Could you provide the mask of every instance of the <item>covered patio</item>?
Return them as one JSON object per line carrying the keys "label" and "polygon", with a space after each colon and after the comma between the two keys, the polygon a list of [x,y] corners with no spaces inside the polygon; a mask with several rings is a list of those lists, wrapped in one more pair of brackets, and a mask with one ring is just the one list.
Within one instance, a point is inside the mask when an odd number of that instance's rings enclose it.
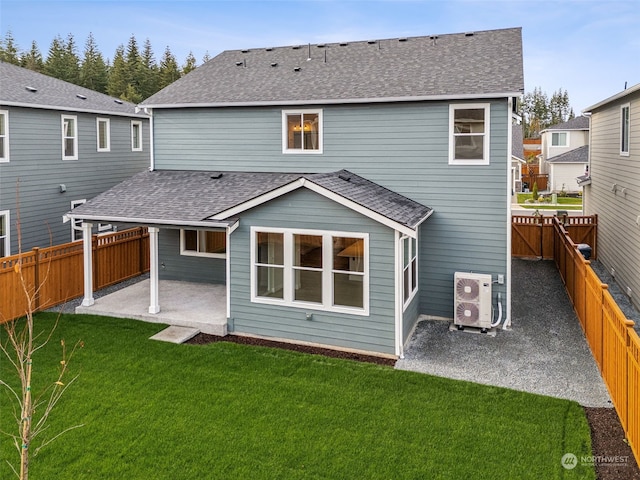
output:
{"label": "covered patio", "polygon": [[149,299],[151,286],[149,278],[139,282],[102,297],[95,299],[94,303],[90,306],[81,305],[76,308],[76,313],[81,313],[142,320],[148,322],[194,328],[203,333],[222,336],[227,335],[227,313],[226,285],[219,285],[167,280],[159,280],[159,294],[162,299],[162,309],[156,313],[149,313]]}

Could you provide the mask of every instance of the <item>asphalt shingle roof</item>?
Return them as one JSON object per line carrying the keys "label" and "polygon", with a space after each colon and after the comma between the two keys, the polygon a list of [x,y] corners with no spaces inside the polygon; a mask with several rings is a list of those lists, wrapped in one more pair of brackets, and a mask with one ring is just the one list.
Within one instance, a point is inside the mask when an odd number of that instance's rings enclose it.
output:
{"label": "asphalt shingle roof", "polygon": [[0,62],[0,104],[7,105],[13,105],[69,111],[90,112],[128,116],[144,117],[147,115],[135,114],[135,105],[83,87],[79,86],[5,62]]}
{"label": "asphalt shingle roof", "polygon": [[588,163],[589,146],[587,145],[582,146],[562,154],[553,157],[547,160],[550,163]]}
{"label": "asphalt shingle roof", "polygon": [[180,225],[192,222],[204,222],[220,213],[303,178],[358,204],[397,223],[413,228],[431,213],[432,209],[345,170],[331,173],[315,174],[285,173],[228,172],[156,170],[139,173],[74,209],[71,213],[79,218],[117,220],[141,223],[176,224]]}
{"label": "asphalt shingle roof", "polygon": [[521,27],[497,30],[392,39],[225,51],[143,102],[143,104],[157,107],[166,106],[191,105],[195,106],[330,103],[446,98],[516,94],[524,91]]}
{"label": "asphalt shingle roof", "polygon": [[589,118],[585,116],[579,116],[565,122],[548,127],[546,130],[589,130]]}
{"label": "asphalt shingle roof", "polygon": [[512,125],[512,156],[517,158],[524,161],[524,151],[523,134],[523,130],[522,125]]}

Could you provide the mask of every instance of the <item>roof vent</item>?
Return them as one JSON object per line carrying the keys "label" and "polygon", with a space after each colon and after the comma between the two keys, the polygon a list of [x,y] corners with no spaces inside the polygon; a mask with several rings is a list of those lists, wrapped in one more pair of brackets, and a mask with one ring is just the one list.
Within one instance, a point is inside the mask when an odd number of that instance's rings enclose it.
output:
{"label": "roof vent", "polygon": [[273,62],[272,64],[271,62],[271,67],[277,67],[278,63],[277,62]]}
{"label": "roof vent", "polygon": [[250,51],[247,49],[245,49],[240,51],[243,53],[247,53]]}
{"label": "roof vent", "polygon": [[221,172],[213,172],[210,176],[211,179],[220,179],[223,175],[223,173]]}
{"label": "roof vent", "polygon": [[342,173],[338,175],[338,179],[339,178],[345,181],[350,182],[351,180],[351,176],[345,173]]}
{"label": "roof vent", "polygon": [[114,102],[121,105],[123,104],[123,101],[118,99],[114,99]]}
{"label": "roof vent", "polygon": [[25,89],[31,92],[37,92],[37,89],[33,87],[29,86],[25,86]]}
{"label": "roof vent", "polygon": [[84,95],[80,94],[76,94],[76,97],[83,100],[85,100],[88,98]]}
{"label": "roof vent", "polygon": [[429,37],[432,41],[432,45],[436,45],[437,43],[438,36],[436,35],[432,35]]}
{"label": "roof vent", "polygon": [[366,42],[369,44],[375,44],[376,42],[376,40],[370,40]]}
{"label": "roof vent", "polygon": [[297,50],[301,48],[301,46],[299,45],[295,45],[297,46],[292,46],[293,51],[294,50]]}
{"label": "roof vent", "polygon": [[342,46],[343,46],[343,47],[348,45],[348,44],[347,42],[343,42],[338,45]]}
{"label": "roof vent", "polygon": [[301,67],[297,66],[292,69],[296,72],[299,72],[301,69]]}
{"label": "roof vent", "polygon": [[237,66],[242,66],[243,64],[243,62],[241,61],[236,61],[235,64]]}
{"label": "roof vent", "polygon": [[326,46],[326,44],[317,44],[317,48],[325,48]]}
{"label": "roof vent", "polygon": [[406,42],[407,40],[407,38],[403,37],[404,38],[399,38],[398,41],[401,42]]}
{"label": "roof vent", "polygon": [[470,37],[474,36],[474,32],[466,32],[465,35],[465,37]]}
{"label": "roof vent", "polygon": [[269,47],[264,50],[268,51],[272,51],[274,49],[271,47]]}

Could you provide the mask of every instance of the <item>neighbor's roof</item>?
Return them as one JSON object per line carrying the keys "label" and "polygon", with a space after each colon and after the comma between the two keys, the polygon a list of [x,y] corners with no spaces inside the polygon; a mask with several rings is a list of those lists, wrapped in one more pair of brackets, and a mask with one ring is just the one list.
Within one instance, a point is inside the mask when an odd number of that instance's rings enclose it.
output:
{"label": "neighbor's roof", "polygon": [[135,105],[86,88],[45,75],[5,62],[0,62],[0,104],[8,106],[15,106],[58,110],[76,112],[85,112],[137,117],[147,117],[147,115],[135,114]]}
{"label": "neighbor's roof", "polygon": [[432,209],[345,170],[331,173],[310,174],[288,173],[185,171],[158,170],[139,173],[72,210],[67,216],[78,219],[164,225],[225,226],[235,223],[233,215],[305,185],[317,191],[330,193],[400,225],[413,229],[432,213]]}
{"label": "neighbor's roof", "polygon": [[561,130],[565,131],[570,130],[589,130],[589,118],[585,116],[579,116],[562,123],[551,126],[546,129],[541,131],[541,133],[545,131],[552,130]]}
{"label": "neighbor's roof", "polygon": [[506,29],[463,33],[352,42],[302,45],[225,51],[143,102],[144,106],[173,108],[191,106],[260,105],[351,103],[466,98],[489,98],[519,95],[524,91],[522,41],[521,28]]}
{"label": "neighbor's roof", "polygon": [[589,145],[585,145],[553,157],[547,160],[548,163],[588,163]]}
{"label": "neighbor's roof", "polygon": [[523,129],[521,124],[512,125],[512,156],[524,162],[524,156]]}
{"label": "neighbor's roof", "polygon": [[639,83],[622,91],[583,110],[583,112],[588,113],[592,112],[597,109],[610,103],[616,101],[634,93],[640,91],[640,83]]}

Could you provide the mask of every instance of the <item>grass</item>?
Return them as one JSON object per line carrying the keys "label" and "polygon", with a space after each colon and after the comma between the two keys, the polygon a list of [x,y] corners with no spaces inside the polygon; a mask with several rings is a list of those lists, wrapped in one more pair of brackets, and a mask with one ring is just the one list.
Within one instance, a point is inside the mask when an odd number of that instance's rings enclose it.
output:
{"label": "grass", "polygon": [[[567,451],[579,456],[591,454],[589,427],[581,407],[575,402],[446,379],[374,365],[280,350],[221,342],[204,345],[177,345],[147,340],[164,326],[128,320],[84,315],[62,315],[52,342],[34,358],[35,383],[42,385],[45,374],[54,372],[58,363],[61,337],[69,344],[81,338],[85,344],[70,363],[71,374],[80,373],[77,382],[70,387],[50,419],[51,433],[81,422],[84,426],[66,433],[31,459],[30,472],[33,478],[60,479],[180,479],[184,478],[319,479],[365,478],[370,479],[458,479],[526,479],[595,478],[594,468],[582,465],[566,471],[559,461]],[[0,479],[13,478],[5,460],[18,458],[12,443],[3,437],[0,444]],[[7,394],[0,393],[0,431],[15,429]],[[48,312],[36,316],[36,326],[49,328],[55,317]],[[13,378],[5,358],[0,365],[2,379]]]}
{"label": "grass", "polygon": [[[517,201],[520,206],[527,209],[550,210],[582,210],[582,197],[557,197],[557,204],[533,203],[524,203],[528,200],[532,199],[532,193],[517,193]],[[546,198],[550,200],[550,196]]]}

